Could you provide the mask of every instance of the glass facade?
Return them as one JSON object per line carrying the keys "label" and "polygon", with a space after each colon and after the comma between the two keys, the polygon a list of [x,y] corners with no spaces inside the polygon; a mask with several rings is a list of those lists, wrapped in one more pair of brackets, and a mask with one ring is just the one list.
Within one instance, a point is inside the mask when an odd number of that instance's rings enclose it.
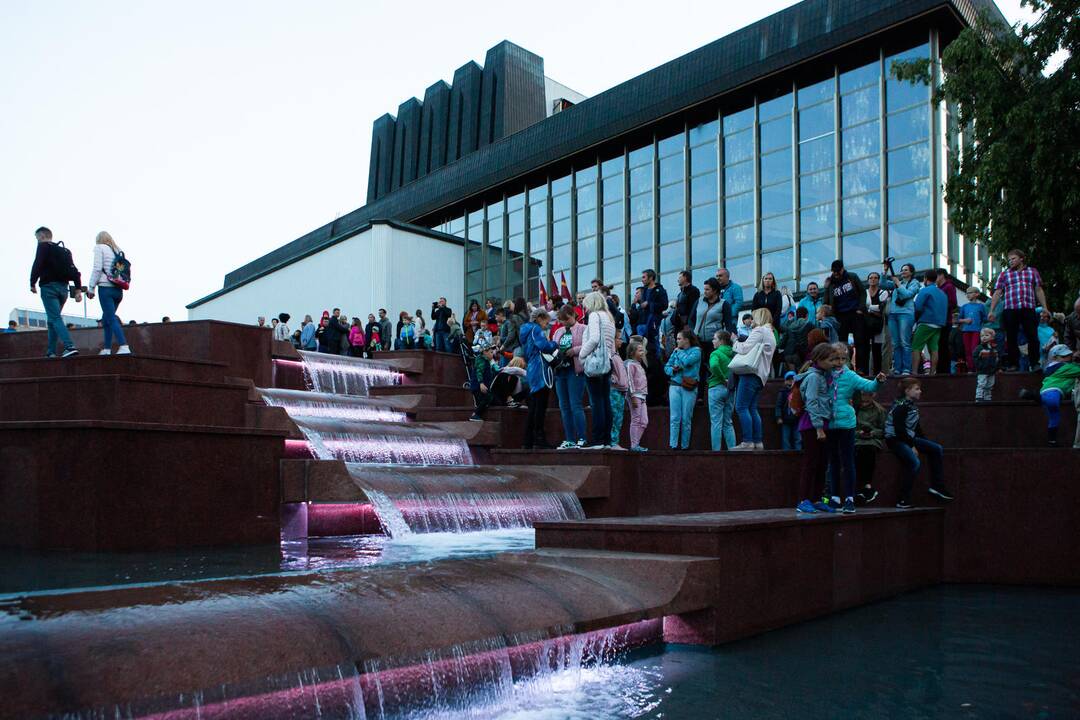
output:
{"label": "glass facade", "polygon": [[833,259],[841,256],[849,269],[864,274],[889,255],[922,268],[941,264],[957,272],[982,273],[989,261],[983,250],[965,242],[950,231],[939,189],[944,172],[934,172],[935,161],[944,167],[963,135],[951,125],[949,110],[932,107],[929,87],[894,80],[889,72],[892,61],[930,57],[937,40],[932,32],[926,42],[899,53],[880,51],[877,58],[854,66],[837,66],[806,82],[792,83],[788,90],[717,108],[716,116],[687,122],[681,131],[655,132],[652,138],[576,161],[573,171],[550,175],[547,181],[509,188],[481,208],[451,218],[437,228],[466,238],[466,291],[469,297],[538,297],[541,279],[547,287],[565,276],[571,291],[587,290],[593,277],[601,277],[624,301],[645,268],[654,268],[670,290],[679,271],[690,267],[698,284],[722,265],[749,291],[767,271],[794,291],[824,278]]}

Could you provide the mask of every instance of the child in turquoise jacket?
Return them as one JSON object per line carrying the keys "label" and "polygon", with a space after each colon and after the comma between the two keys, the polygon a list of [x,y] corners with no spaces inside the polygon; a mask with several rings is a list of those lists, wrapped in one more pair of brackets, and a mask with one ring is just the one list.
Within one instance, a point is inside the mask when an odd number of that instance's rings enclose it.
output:
{"label": "child in turquoise jacket", "polygon": [[[855,392],[876,392],[885,380],[885,373],[879,373],[875,379],[867,379],[859,375],[846,363],[834,372],[833,383],[834,400],[832,414],[826,434],[833,493],[837,493],[841,486],[839,481],[842,470],[843,478],[843,501],[841,511],[847,513],[855,513],[854,492],[856,484],[855,445],[856,413],[852,402]],[[848,358],[848,346],[844,343],[837,343],[832,346],[841,358]],[[840,496],[834,494],[830,500],[833,505],[840,505]]]}

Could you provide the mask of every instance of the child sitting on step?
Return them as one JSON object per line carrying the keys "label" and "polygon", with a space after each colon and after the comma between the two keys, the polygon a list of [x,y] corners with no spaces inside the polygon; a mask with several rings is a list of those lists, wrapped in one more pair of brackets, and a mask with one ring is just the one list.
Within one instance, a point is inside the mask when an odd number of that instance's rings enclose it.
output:
{"label": "child sitting on step", "polygon": [[942,446],[926,438],[921,427],[917,401],[921,398],[922,388],[918,378],[904,377],[899,382],[898,395],[886,419],[885,432],[886,444],[899,460],[902,465],[899,500],[895,507],[902,509],[912,508],[911,493],[914,480],[921,467],[920,450],[929,458],[931,475],[929,492],[946,501],[951,501],[954,497],[945,490],[943,475],[943,450]]}
{"label": "child sitting on step", "polygon": [[1067,345],[1057,344],[1050,349],[1044,369],[1044,379],[1039,398],[1048,416],[1047,443],[1051,447],[1058,447],[1058,428],[1060,424],[1060,409],[1063,402],[1073,393],[1080,375],[1080,350],[1073,352]]}
{"label": "child sitting on step", "polygon": [[475,403],[475,411],[469,419],[473,421],[482,421],[484,413],[494,400],[495,396],[493,390],[494,381],[496,374],[494,360],[494,345],[484,345],[479,347],[479,351],[475,356],[474,372],[471,378],[471,387]]}

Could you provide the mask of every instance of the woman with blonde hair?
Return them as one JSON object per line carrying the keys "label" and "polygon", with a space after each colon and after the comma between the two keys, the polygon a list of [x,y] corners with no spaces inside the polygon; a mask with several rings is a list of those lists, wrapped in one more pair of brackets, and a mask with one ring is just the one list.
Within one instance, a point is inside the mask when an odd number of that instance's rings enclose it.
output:
{"label": "woman with blonde hair", "polygon": [[[773,357],[776,349],[776,337],[771,323],[772,315],[769,309],[762,307],[752,311],[752,329],[746,340],[737,342],[733,345],[736,357],[732,359],[729,370],[739,375],[736,392],[735,409],[742,436],[742,442],[731,450],[739,451],[763,449],[761,418],[757,406],[758,398],[771,373]],[[747,360],[739,361],[739,356],[747,356]]]}
{"label": "woman with blonde hair", "polygon": [[[117,355],[131,354],[120,322],[116,314],[117,308],[123,298],[124,290],[111,276],[116,258],[123,257],[123,253],[108,232],[102,231],[97,234],[94,247],[92,269],[88,285],[88,297],[92,298],[97,294],[102,311],[102,325],[104,333],[104,345],[100,355],[112,355],[112,346],[114,338],[118,345]],[[122,282],[118,277],[114,279]]]}
{"label": "woman with blonde hair", "polygon": [[584,298],[582,306],[586,314],[586,327],[579,354],[583,364],[592,417],[592,433],[590,449],[603,449],[611,445],[611,429],[613,422],[610,394],[610,382],[612,357],[615,353],[615,321],[608,309],[606,300],[600,292],[591,292]]}

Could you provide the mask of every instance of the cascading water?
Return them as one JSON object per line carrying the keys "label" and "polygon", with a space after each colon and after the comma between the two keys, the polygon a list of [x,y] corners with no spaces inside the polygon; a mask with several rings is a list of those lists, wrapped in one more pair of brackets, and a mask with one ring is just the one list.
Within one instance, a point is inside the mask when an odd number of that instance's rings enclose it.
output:
{"label": "cascading water", "polygon": [[370,387],[398,385],[402,382],[403,374],[388,364],[374,360],[354,358],[307,351],[298,351],[302,359],[305,380],[309,388],[316,392],[367,396]]}
{"label": "cascading water", "polygon": [[[260,389],[263,400],[269,405],[283,408],[305,437],[313,454],[320,459],[346,461],[352,479],[367,494],[386,533],[395,539],[413,533],[455,533],[530,528],[538,520],[582,519],[584,515],[580,502],[572,491],[537,487],[517,488],[511,478],[487,477],[478,485],[474,476],[455,473],[448,468],[474,465],[467,441],[444,426],[411,422],[402,408],[393,398],[373,398],[366,395],[372,386],[400,384],[402,375],[387,363],[301,351],[305,380],[311,391]],[[419,485],[366,470],[376,465],[429,466],[428,481]]]}

